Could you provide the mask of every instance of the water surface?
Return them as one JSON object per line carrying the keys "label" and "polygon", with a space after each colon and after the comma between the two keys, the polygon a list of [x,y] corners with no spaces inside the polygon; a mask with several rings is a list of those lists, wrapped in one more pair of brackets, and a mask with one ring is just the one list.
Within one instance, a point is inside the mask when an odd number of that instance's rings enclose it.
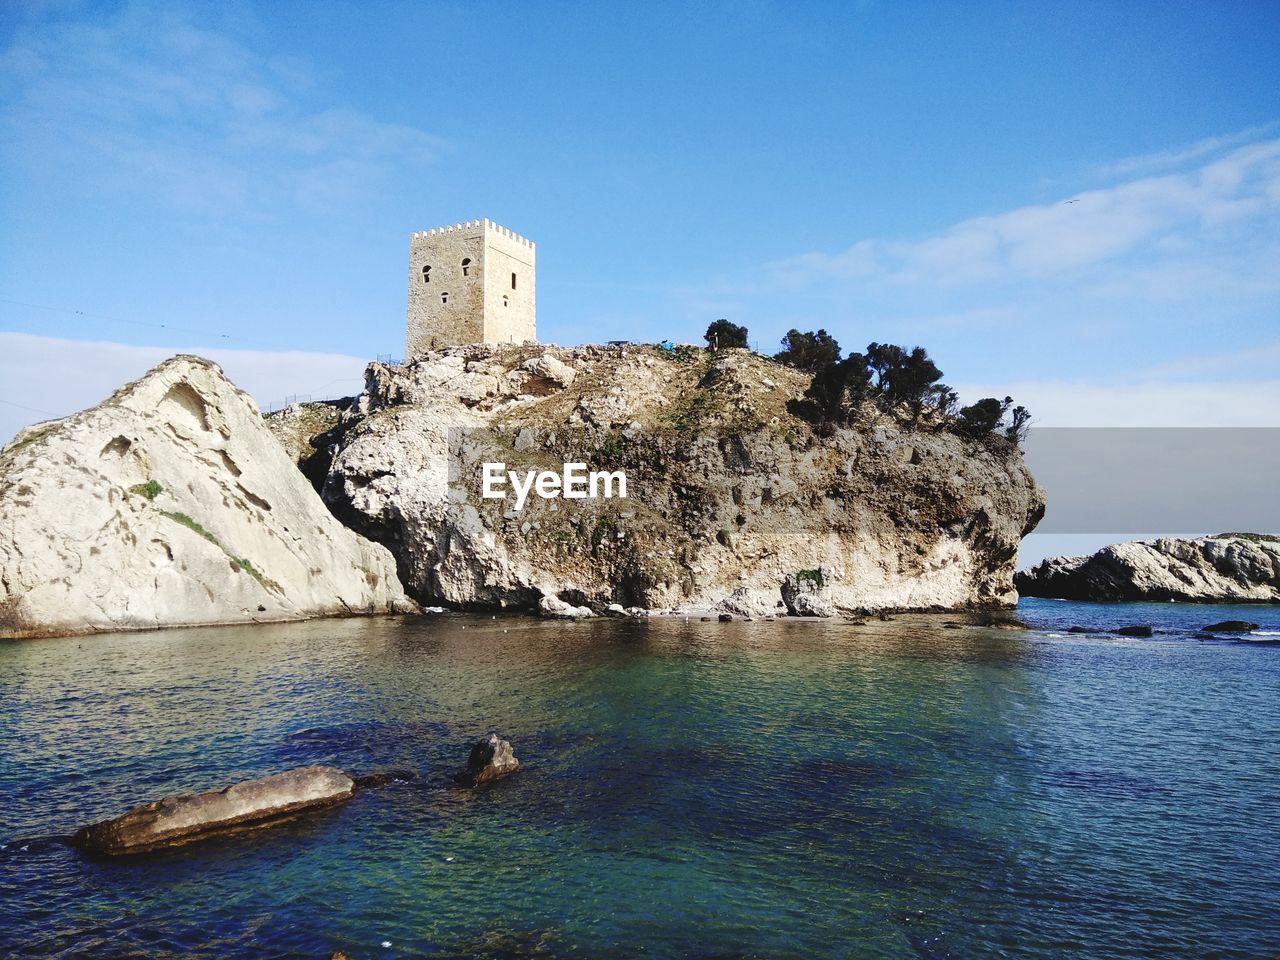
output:
{"label": "water surface", "polygon": [[[946,617],[900,617],[885,623],[550,622],[453,616],[170,631],[0,644],[0,954],[18,957],[325,957],[336,948],[360,958],[449,957],[1270,957],[1280,952],[1280,648],[1190,639],[1204,622],[1241,616],[1280,632],[1276,607],[1227,608],[1025,601],[1019,613],[1039,630],[945,629]],[[350,804],[272,829],[123,860],[92,860],[44,839],[174,791],[202,790],[308,763],[331,763],[355,772],[410,766],[423,778],[360,794]],[[485,791],[454,790],[443,776],[489,728],[511,739],[526,769]],[[1150,622],[1170,631],[1152,640],[1066,635],[1065,626]]]}

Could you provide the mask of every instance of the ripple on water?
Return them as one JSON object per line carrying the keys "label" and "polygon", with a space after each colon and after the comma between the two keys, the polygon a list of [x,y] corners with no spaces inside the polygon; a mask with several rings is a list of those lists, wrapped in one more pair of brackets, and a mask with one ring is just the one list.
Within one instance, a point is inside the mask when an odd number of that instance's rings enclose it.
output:
{"label": "ripple on water", "polygon": [[[1165,643],[940,627],[941,618],[904,617],[867,624],[616,622],[569,624],[456,616],[419,620],[343,621],[40,642],[0,646],[1,757],[0,942],[12,956],[316,957],[341,948],[354,957],[635,957],[925,957],[1247,957],[1279,952],[1280,865],[1274,856],[1280,775],[1270,744],[1280,735],[1275,650],[1177,640]],[[422,778],[361,793],[348,804],[263,830],[120,861],[83,858],[52,836],[151,798],[321,761],[355,771],[414,768]],[[457,790],[443,776],[463,759],[468,741],[493,728],[511,739],[526,769],[484,791]],[[1057,620],[1117,619],[1117,610],[1056,605]]]}

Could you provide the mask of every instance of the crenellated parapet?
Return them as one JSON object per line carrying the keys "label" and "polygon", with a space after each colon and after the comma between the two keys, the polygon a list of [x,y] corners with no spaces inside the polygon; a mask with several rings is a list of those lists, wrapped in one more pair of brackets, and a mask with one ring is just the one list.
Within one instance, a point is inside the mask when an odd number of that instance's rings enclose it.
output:
{"label": "crenellated parapet", "polygon": [[536,339],[536,245],[529,239],[487,218],[464,221],[412,233],[410,245],[406,342],[406,359],[448,346],[476,343],[519,343]]}

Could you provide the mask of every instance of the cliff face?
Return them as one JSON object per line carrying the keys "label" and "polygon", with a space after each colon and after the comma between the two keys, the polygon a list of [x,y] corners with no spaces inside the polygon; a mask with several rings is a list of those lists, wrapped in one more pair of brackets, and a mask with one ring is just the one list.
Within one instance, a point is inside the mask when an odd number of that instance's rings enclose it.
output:
{"label": "cliff face", "polygon": [[[890,415],[870,415],[867,424],[822,438],[786,407],[809,384],[807,375],[743,351],[665,353],[653,348],[472,347],[445,349],[406,366],[370,365],[363,394],[320,437],[299,435],[312,428],[298,410],[271,419],[278,436],[303,454],[304,470],[324,466],[323,496],[343,521],[393,550],[409,594],[426,603],[532,608],[545,593],[576,603],[637,605],[651,608],[710,607],[736,594],[736,603],[757,612],[772,611],[788,574],[818,580],[822,597],[843,610],[996,608],[1016,601],[1011,578],[1019,542],[1043,514],[1043,496],[1014,446],[998,438],[970,442],[940,428],[909,428]],[[481,463],[503,462],[508,470],[556,470],[568,461],[626,473],[627,499],[541,499],[531,494],[524,505],[481,497]]]}
{"label": "cliff face", "polygon": [[1280,602],[1280,540],[1260,536],[1224,535],[1193,539],[1163,539],[1115,544],[1087,557],[1059,557],[1049,559],[1015,576],[1016,588],[1027,596],[1081,600],[1179,601],[1213,603]]}
{"label": "cliff face", "polygon": [[407,606],[390,553],[345,529],[331,514],[264,425],[254,402],[235,388],[214,364],[195,357],[174,357],[97,406],[68,418],[27,429],[0,451],[0,637],[39,636],[178,625],[276,620],[389,610],[399,604]]}

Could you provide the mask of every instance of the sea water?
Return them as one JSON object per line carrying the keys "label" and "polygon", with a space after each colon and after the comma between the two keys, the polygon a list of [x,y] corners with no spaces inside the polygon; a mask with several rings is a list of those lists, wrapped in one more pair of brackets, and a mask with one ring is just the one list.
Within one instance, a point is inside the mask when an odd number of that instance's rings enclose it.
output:
{"label": "sea water", "polygon": [[[546,621],[454,615],[120,634],[0,644],[0,957],[324,957],[341,948],[354,959],[422,957],[886,958],[1275,957],[1280,945],[1280,647],[1194,639],[1199,626],[1240,617],[1280,635],[1278,608],[1023,602],[1018,613],[1032,631],[945,627],[948,616],[900,616],[885,622]],[[56,840],[81,825],[171,793],[201,790],[316,762],[358,773],[409,767],[421,778],[359,793],[349,804],[266,829],[125,859],[92,859]],[[524,769],[484,790],[454,788],[446,776],[490,729],[511,740]],[[1151,639],[1066,634],[1068,625],[1107,627],[1146,622],[1166,631]]]}

